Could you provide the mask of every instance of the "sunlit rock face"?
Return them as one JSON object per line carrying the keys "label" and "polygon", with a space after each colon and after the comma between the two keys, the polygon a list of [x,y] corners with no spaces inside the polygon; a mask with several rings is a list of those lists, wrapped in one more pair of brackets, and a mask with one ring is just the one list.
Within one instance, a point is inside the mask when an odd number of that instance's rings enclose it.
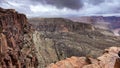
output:
{"label": "sunlit rock face", "polygon": [[105,51],[102,56],[101,56],[96,59],[94,59],[90,57],[85,57],[87,58],[83,57],[74,57],[68,58],[64,60],[58,62],[54,64],[55,63],[50,64],[47,68],[120,68],[120,64],[119,66],[120,61],[120,57],[119,53],[120,51],[120,47],[110,47],[109,49],[105,49]]}
{"label": "sunlit rock face", "polygon": [[37,66],[37,57],[36,59],[34,44],[32,42],[32,36],[31,31],[32,33],[31,26],[28,24],[26,16],[24,14],[20,14],[13,9],[4,9],[0,8],[0,68],[32,68],[30,67],[36,68]]}

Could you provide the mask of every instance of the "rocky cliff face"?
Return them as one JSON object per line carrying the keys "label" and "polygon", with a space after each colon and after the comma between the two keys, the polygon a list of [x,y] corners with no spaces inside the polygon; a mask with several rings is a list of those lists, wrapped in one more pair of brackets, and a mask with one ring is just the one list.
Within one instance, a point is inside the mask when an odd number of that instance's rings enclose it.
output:
{"label": "rocky cliff face", "polygon": [[47,68],[120,68],[120,64],[119,66],[120,62],[120,53],[119,55],[120,51],[120,48],[118,47],[110,47],[110,48],[105,50],[104,54],[96,59],[94,59],[91,57],[74,57],[68,58],[64,60],[58,62],[54,64],[55,63],[50,64]]}
{"label": "rocky cliff face", "polygon": [[30,67],[36,68],[37,66],[37,59],[35,53],[35,48],[33,43],[32,42],[31,26],[28,24],[26,16],[24,14],[20,14],[15,11],[16,10],[10,9],[4,9],[0,8],[0,68],[32,68]]}

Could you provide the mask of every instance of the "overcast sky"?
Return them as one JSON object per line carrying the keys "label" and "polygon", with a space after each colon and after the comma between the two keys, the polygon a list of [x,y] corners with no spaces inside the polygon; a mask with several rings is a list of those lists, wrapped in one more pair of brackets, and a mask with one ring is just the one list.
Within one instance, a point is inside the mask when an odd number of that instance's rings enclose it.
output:
{"label": "overcast sky", "polygon": [[29,17],[39,17],[37,16],[42,17],[73,17],[88,16],[120,16],[120,0],[0,0],[0,7],[7,8],[13,8],[22,13],[24,13]]}

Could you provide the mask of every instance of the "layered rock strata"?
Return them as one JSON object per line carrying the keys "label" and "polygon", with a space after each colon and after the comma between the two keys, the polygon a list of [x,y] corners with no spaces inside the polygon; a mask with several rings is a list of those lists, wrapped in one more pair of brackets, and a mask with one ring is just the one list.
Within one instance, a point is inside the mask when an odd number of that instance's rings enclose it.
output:
{"label": "layered rock strata", "polygon": [[37,62],[37,57],[36,59],[34,44],[32,42],[32,34],[31,34],[32,32],[30,24],[28,24],[26,16],[23,14],[21,14],[17,12],[13,9],[4,9],[0,8],[0,68],[33,68],[31,67],[36,68],[38,63]]}

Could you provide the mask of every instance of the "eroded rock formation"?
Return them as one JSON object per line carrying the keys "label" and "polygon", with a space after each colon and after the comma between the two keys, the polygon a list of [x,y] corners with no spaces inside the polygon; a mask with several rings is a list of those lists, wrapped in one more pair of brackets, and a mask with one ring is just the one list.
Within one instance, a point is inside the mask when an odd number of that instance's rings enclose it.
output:
{"label": "eroded rock formation", "polygon": [[26,16],[24,14],[20,14],[15,11],[16,10],[10,9],[4,9],[0,8],[0,68],[33,68],[31,67],[36,68],[38,63],[37,64],[37,59],[35,53],[34,44],[32,43],[32,39],[31,28],[30,24],[28,24]]}
{"label": "eroded rock formation", "polygon": [[92,57],[86,57],[88,58],[84,57],[74,57],[68,58],[64,60],[58,62],[54,64],[55,63],[50,64],[47,68],[120,68],[120,54],[119,56],[120,51],[120,47],[110,47],[109,49],[105,49],[105,50],[104,54],[96,59],[90,58]]}

